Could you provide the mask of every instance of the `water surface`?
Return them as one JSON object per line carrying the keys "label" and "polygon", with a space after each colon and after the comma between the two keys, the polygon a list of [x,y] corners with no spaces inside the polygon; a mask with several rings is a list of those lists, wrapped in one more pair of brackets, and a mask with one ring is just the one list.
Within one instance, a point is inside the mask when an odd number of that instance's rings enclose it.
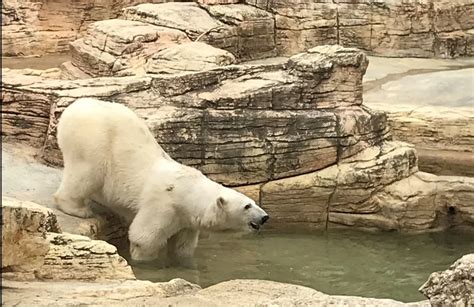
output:
{"label": "water surface", "polygon": [[229,279],[264,279],[307,286],[326,293],[336,295],[351,295],[381,298],[390,298],[406,302],[426,299],[417,290],[427,279],[431,272],[446,269],[456,260],[465,254],[474,252],[474,240],[472,234],[457,232],[415,235],[403,235],[396,233],[369,233],[345,230],[324,233],[304,234],[263,233],[253,236],[243,236],[224,234],[213,234],[206,238],[201,239],[196,254],[197,269],[173,268],[160,269],[149,264],[133,267],[137,278],[155,281],[165,281],[179,277],[206,287]]}

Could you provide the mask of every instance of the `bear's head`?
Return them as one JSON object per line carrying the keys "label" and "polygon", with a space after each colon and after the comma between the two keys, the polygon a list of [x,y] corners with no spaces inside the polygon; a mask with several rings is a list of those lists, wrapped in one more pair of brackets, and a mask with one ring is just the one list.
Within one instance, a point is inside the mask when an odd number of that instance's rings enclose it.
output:
{"label": "bear's head", "polygon": [[269,219],[269,215],[251,199],[243,194],[229,188],[223,188],[219,196],[217,197],[215,206],[216,210],[216,220],[217,222],[215,226],[220,230],[249,231],[253,232],[258,231],[265,222]]}

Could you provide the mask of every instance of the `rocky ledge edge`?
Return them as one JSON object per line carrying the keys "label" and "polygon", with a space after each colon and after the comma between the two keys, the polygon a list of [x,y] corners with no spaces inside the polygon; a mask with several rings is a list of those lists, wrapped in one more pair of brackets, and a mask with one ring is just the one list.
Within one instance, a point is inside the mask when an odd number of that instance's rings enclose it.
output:
{"label": "rocky ledge edge", "polygon": [[27,306],[101,305],[128,306],[142,306],[150,304],[157,306],[218,306],[225,300],[228,306],[316,306],[345,305],[408,306],[425,306],[445,304],[462,304],[467,305],[473,303],[474,267],[474,254],[467,255],[457,261],[446,271],[433,273],[420,290],[430,300],[412,303],[403,303],[388,299],[380,299],[349,296],[331,296],[307,287],[264,280],[233,280],[220,283],[204,289],[196,285],[181,279],[174,279],[168,282],[155,283],[136,279],[130,266],[118,253],[115,247],[104,241],[91,239],[87,237],[62,232],[56,216],[52,210],[32,202],[22,201],[7,197],[2,197],[3,250],[2,257],[2,270],[3,302],[4,306],[22,305]]}

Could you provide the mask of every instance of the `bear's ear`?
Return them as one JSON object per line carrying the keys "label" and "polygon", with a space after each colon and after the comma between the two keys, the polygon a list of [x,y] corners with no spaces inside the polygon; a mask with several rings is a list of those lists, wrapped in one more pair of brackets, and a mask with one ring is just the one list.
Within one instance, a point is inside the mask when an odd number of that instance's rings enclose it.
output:
{"label": "bear's ear", "polygon": [[222,197],[218,197],[217,200],[217,205],[219,208],[223,208],[225,206],[226,202],[224,198]]}

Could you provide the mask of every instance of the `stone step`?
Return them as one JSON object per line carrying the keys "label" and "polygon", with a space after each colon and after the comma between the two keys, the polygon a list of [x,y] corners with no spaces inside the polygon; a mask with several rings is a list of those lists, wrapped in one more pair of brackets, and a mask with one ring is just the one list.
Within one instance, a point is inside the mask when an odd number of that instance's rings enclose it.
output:
{"label": "stone step", "polygon": [[147,24],[142,22],[117,19],[112,19],[93,23],[89,26],[86,35],[82,38],[71,43],[72,64],[93,77],[144,73],[143,66],[147,59],[157,52],[167,47],[180,43],[189,41],[185,33],[175,29]]}
{"label": "stone step", "polygon": [[198,39],[215,47],[229,51],[240,60],[258,59],[276,55],[274,37],[274,20],[272,14],[265,11],[248,5],[240,4],[201,6],[195,3],[165,3],[161,4],[144,4],[124,9],[124,19],[135,20],[155,25],[178,29],[186,33],[190,39],[194,41]]}

